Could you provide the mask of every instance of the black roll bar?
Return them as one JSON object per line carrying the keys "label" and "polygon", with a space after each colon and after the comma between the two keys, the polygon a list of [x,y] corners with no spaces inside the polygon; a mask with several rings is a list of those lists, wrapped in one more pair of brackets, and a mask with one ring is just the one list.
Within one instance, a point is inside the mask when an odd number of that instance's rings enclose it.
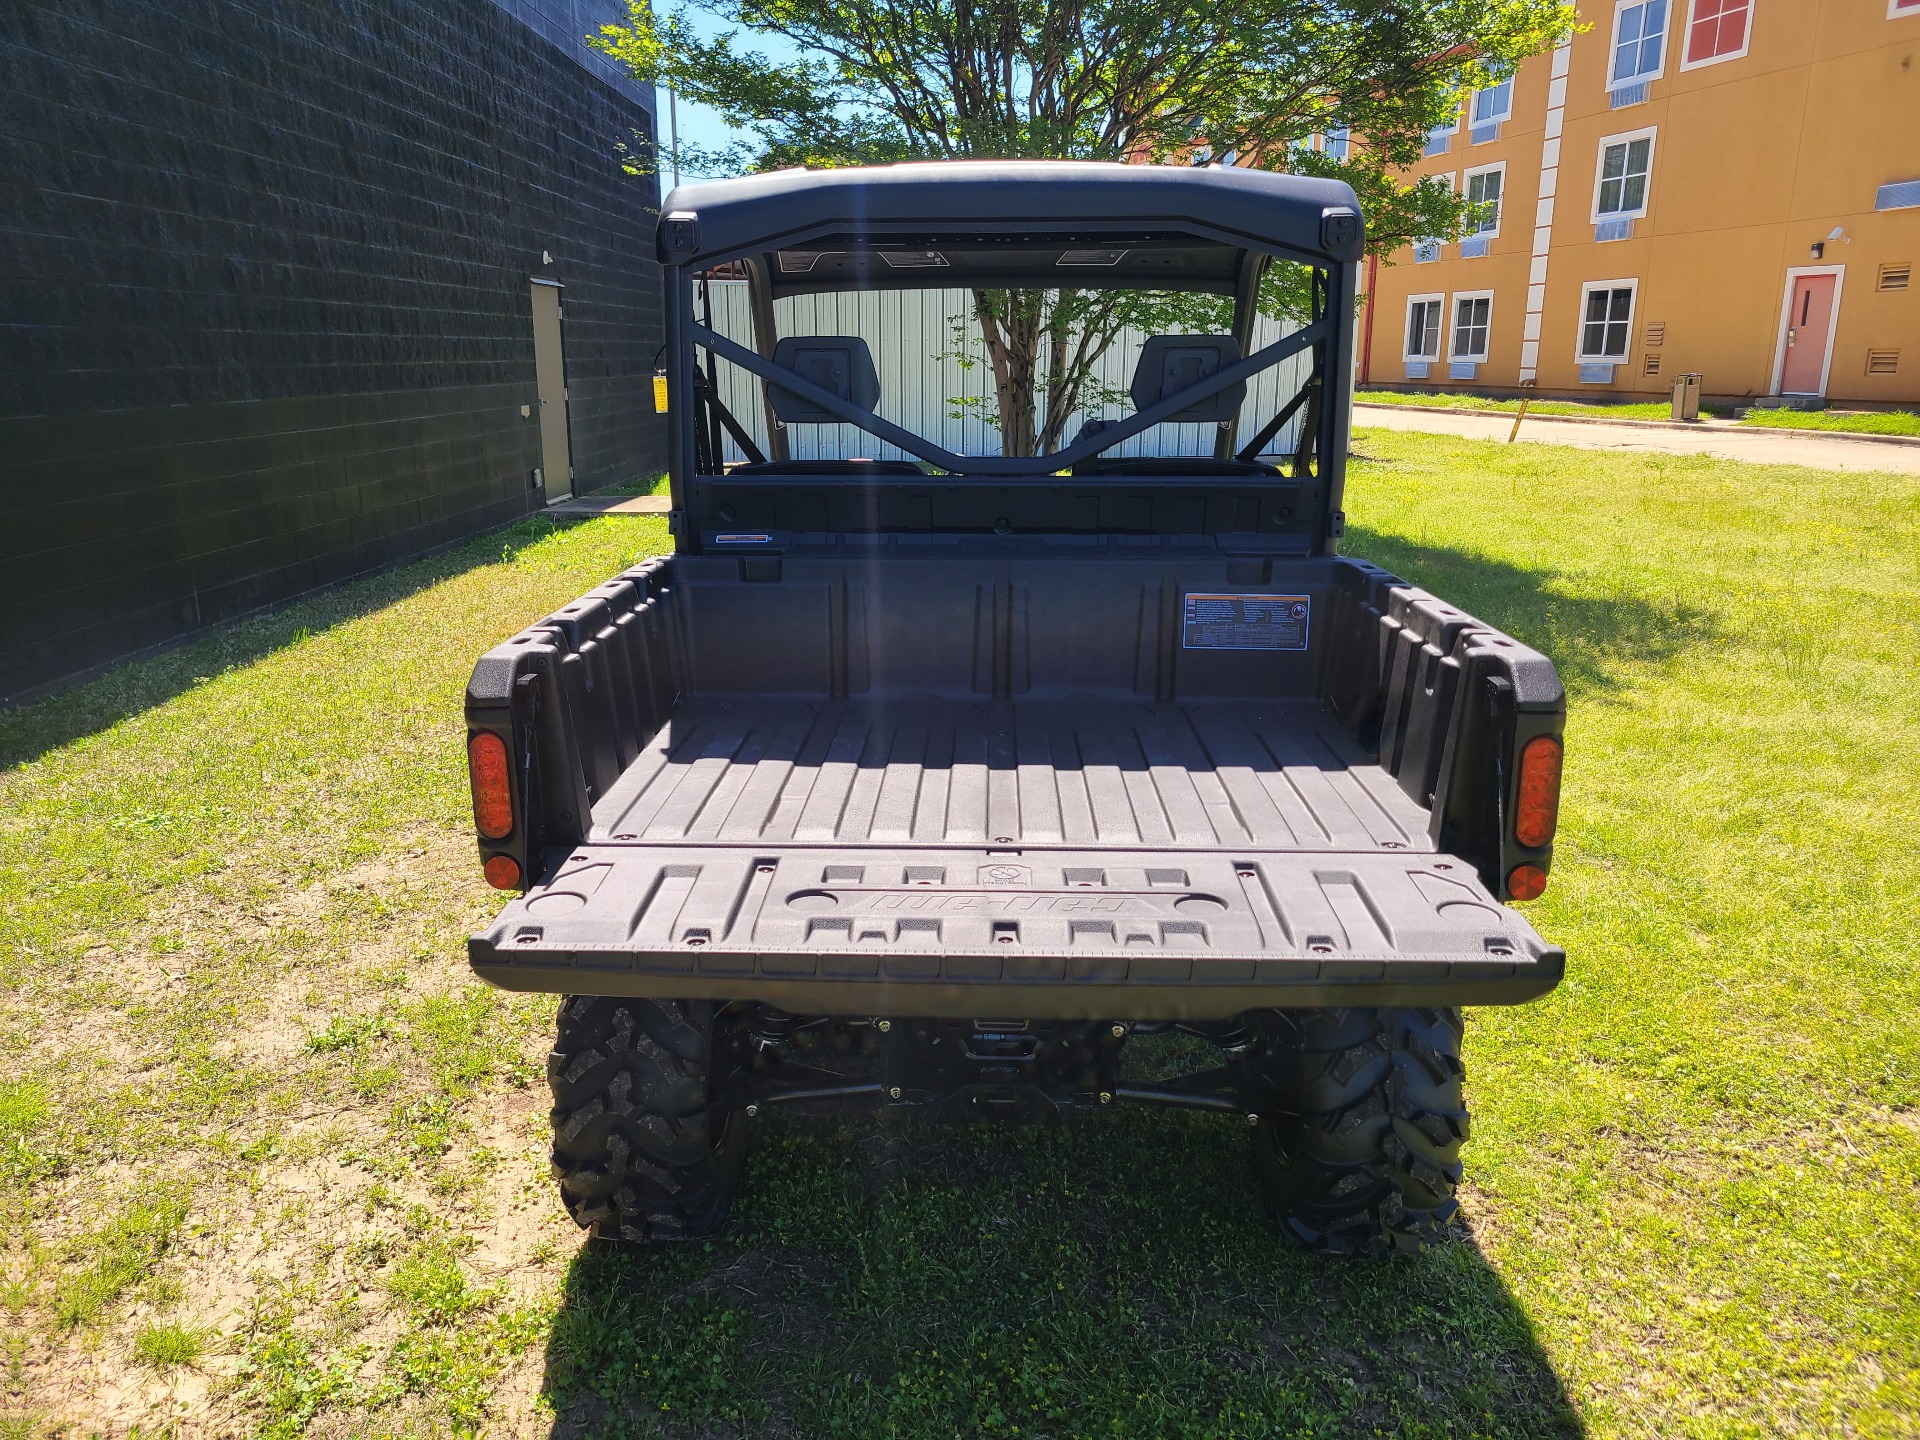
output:
{"label": "black roll bar", "polygon": [[689,340],[868,433],[953,474],[1009,478],[1040,478],[1049,476],[1179,415],[1181,411],[1306,349],[1329,338],[1330,322],[1326,315],[1194,385],[1049,454],[1030,457],[983,457],[958,455],[844,399],[699,323],[687,323]]}

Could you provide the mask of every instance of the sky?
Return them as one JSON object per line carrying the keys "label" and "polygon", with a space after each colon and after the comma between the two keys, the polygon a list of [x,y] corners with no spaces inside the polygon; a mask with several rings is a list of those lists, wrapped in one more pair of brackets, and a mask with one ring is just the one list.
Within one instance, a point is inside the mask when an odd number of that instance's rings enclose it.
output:
{"label": "sky", "polygon": [[[707,107],[679,98],[677,102],[677,126],[680,144],[718,150],[738,139],[738,132],[727,126],[719,115]],[[668,148],[672,132],[674,113],[663,86],[658,95],[657,127],[662,150],[662,189],[671,188],[673,177]],[[759,53],[778,63],[790,61],[799,54],[795,46],[780,37],[754,35],[741,41],[741,49]],[[726,28],[712,17],[697,10],[688,10],[686,16],[698,33],[709,38]],[[689,184],[716,177],[693,174],[683,169],[681,180]]]}

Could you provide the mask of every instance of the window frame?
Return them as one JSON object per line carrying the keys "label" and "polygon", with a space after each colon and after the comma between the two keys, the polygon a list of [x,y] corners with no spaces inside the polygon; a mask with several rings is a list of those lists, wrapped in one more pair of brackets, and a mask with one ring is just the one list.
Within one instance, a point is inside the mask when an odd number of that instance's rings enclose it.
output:
{"label": "window frame", "polygon": [[[1596,145],[1591,215],[1591,223],[1598,225],[1607,221],[1643,218],[1649,211],[1652,189],[1651,179],[1657,148],[1657,125],[1649,125],[1634,130],[1601,137]],[[1640,138],[1648,139],[1647,182],[1639,209],[1604,212],[1599,209],[1606,150],[1613,145],[1628,145]]]}
{"label": "window frame", "polygon": [[[1447,292],[1417,292],[1408,296],[1403,317],[1402,344],[1402,363],[1414,362],[1436,364],[1441,361],[1443,348],[1441,341],[1444,336],[1447,310]],[[1415,304],[1438,302],[1440,308],[1438,318],[1439,324],[1435,332],[1435,346],[1432,354],[1415,354],[1408,351],[1407,344],[1410,337],[1410,324],[1411,312]]]}
{"label": "window frame", "polygon": [[[1350,157],[1352,144],[1351,127],[1347,125],[1329,127],[1320,134],[1321,152],[1344,164]],[[1341,150],[1336,154],[1334,148],[1337,142]]]}
{"label": "window frame", "polygon": [[1687,22],[1683,31],[1678,71],[1684,72],[1745,58],[1749,52],[1751,44],[1756,0],[1745,0],[1746,18],[1741,45],[1738,50],[1696,61],[1688,59],[1689,44],[1699,0],[1687,0]]}
{"label": "window frame", "polygon": [[[1495,291],[1490,288],[1454,292],[1450,298],[1450,305],[1447,312],[1447,362],[1488,363],[1491,351],[1492,319],[1495,301]],[[1458,333],[1458,311],[1461,300],[1472,301],[1482,299],[1487,300],[1487,316],[1485,350],[1478,354],[1460,354],[1456,348]]]}
{"label": "window frame", "polygon": [[[1652,72],[1642,72],[1625,79],[1615,79],[1613,72],[1619,46],[1621,23],[1626,9],[1642,7],[1653,0],[1616,0],[1610,42],[1606,57],[1606,80],[1605,89],[1608,93],[1631,86],[1649,83],[1662,77],[1671,48],[1671,31],[1677,0],[1667,0],[1666,15],[1661,34],[1660,63]],[[1644,44],[1647,37],[1643,34],[1639,43]],[[1689,12],[1694,0],[1688,0]]]}
{"label": "window frame", "polygon": [[[1416,177],[1416,180],[1432,179],[1441,182],[1451,194],[1458,195],[1458,172],[1450,170],[1445,172],[1434,172],[1427,175]],[[1447,242],[1444,238],[1435,236],[1420,236],[1413,239],[1411,243],[1416,255],[1421,246],[1432,243],[1436,248],[1436,261],[1439,257],[1438,253]]]}
{"label": "window frame", "polygon": [[1888,20],[1920,17],[1920,0],[1889,0]]}
{"label": "window frame", "polygon": [[[1515,76],[1510,75],[1495,85],[1477,89],[1471,92],[1467,104],[1467,125],[1470,130],[1507,121],[1513,116]],[[1500,113],[1483,117],[1477,113],[1481,96],[1500,89],[1506,89],[1506,108]]]}
{"label": "window frame", "polygon": [[1484,238],[1490,241],[1498,238],[1507,207],[1508,190],[1505,184],[1508,162],[1504,159],[1464,169],[1460,174],[1459,187],[1455,193],[1469,204],[1473,203],[1469,197],[1470,183],[1473,176],[1498,171],[1501,177],[1500,196],[1496,204],[1496,215],[1491,229],[1464,231],[1460,237],[1462,242],[1473,239]]}
{"label": "window frame", "polygon": [[[1639,277],[1584,281],[1581,290],[1575,330],[1575,365],[1627,365],[1631,363],[1634,349],[1634,324],[1637,313]],[[1590,354],[1585,350],[1584,341],[1589,295],[1596,291],[1614,291],[1625,288],[1632,294],[1625,322],[1626,346],[1621,355]]]}
{"label": "window frame", "polygon": [[[1464,105],[1457,103],[1453,109],[1450,123],[1429,127],[1423,151],[1423,158],[1435,158],[1451,149],[1451,137],[1460,133]],[[1438,152],[1431,152],[1431,147],[1435,138],[1443,135],[1449,137],[1446,149]]]}

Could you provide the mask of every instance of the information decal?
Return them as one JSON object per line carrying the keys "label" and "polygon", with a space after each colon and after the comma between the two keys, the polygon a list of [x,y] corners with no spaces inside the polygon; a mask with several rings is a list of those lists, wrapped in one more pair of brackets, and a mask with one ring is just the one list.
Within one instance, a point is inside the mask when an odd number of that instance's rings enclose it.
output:
{"label": "information decal", "polygon": [[1188,593],[1184,599],[1183,648],[1196,649],[1303,651],[1308,648],[1311,597],[1303,595],[1247,595]]}

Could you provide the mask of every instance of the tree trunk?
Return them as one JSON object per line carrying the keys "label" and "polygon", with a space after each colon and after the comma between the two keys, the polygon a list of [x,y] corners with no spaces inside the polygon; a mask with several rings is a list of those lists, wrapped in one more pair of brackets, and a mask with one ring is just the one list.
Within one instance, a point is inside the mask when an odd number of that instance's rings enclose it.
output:
{"label": "tree trunk", "polygon": [[1004,456],[1025,457],[1035,453],[1036,385],[1039,345],[1045,332],[1042,322],[1044,292],[1024,291],[974,291],[974,305],[994,379]]}

